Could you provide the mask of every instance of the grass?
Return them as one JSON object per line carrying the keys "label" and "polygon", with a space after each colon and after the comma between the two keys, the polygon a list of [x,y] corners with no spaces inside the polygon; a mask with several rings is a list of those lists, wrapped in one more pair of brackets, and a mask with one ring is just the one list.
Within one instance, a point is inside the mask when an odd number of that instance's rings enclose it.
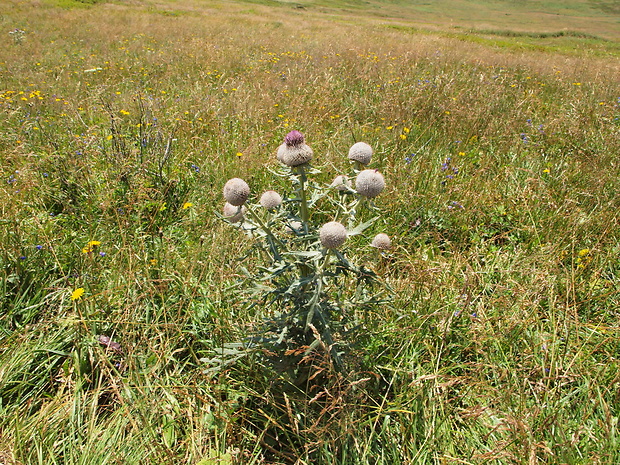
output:
{"label": "grass", "polygon": [[[237,2],[183,2],[102,3],[78,8],[66,3],[9,1],[0,19],[4,31],[24,30],[23,36],[3,34],[0,52],[1,171],[0,211],[0,462],[9,464],[184,463],[378,463],[618,464],[619,290],[620,246],[617,190],[620,116],[616,39],[609,28],[567,28],[602,38],[531,36],[564,29],[512,29],[510,24],[475,23],[476,33],[456,31],[439,18],[435,30],[411,20],[412,11],[397,2],[386,3],[378,22],[374,2],[337,4]],[[393,290],[392,303],[364,310],[362,330],[348,352],[346,373],[334,373],[325,359],[314,364],[327,375],[300,389],[269,368],[262,357],[231,347],[251,334],[266,315],[239,294],[243,266],[252,269],[259,265],[249,240],[218,221],[224,182],[233,176],[248,180],[254,195],[274,186],[275,150],[290,129],[301,129],[315,152],[320,181],[328,182],[347,167],[346,153],[352,143],[362,139],[376,148],[372,167],[382,169],[388,185],[377,201],[383,213],[375,228],[391,235],[395,250],[381,262],[366,249],[350,246],[348,252],[376,271]],[[118,351],[98,342],[103,334],[122,345]],[[573,2],[570,10],[590,14],[591,4]],[[79,287],[86,292],[75,301],[70,296]]]}
{"label": "grass", "polygon": [[466,0],[404,1],[400,0],[332,1],[311,0],[291,1],[246,0],[246,3],[255,5],[260,4],[281,10],[293,8],[302,9],[308,15],[319,12],[341,20],[346,15],[347,21],[372,22],[391,22],[403,25],[415,25],[424,29],[447,31],[460,28],[473,29],[509,30],[516,33],[535,34],[548,34],[567,33],[592,35],[617,40],[620,32],[617,22],[620,12],[614,2],[604,1],[573,0],[565,2],[539,0],[534,2],[501,0],[492,1]]}

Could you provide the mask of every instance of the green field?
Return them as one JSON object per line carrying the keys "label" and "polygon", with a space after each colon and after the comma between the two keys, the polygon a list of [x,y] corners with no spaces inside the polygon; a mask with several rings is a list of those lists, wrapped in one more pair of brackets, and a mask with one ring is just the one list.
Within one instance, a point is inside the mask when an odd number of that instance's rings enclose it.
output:
{"label": "green field", "polygon": [[[0,464],[574,464],[620,464],[620,231],[619,227],[620,125],[620,10],[614,1],[274,1],[144,1],[6,0],[0,10]],[[357,175],[346,154],[360,140],[375,149],[369,168],[384,174],[386,187],[373,201],[328,187],[337,174]],[[259,229],[251,233],[221,219],[225,182],[240,177],[250,185],[246,219]],[[276,158],[277,149],[291,130],[300,130],[314,152],[311,168],[283,168]],[[321,248],[319,229],[324,223],[349,217],[347,241],[336,252]],[[278,190],[286,200],[278,211],[265,211],[257,203],[266,189]],[[378,232],[390,235],[393,248],[382,252],[369,243]],[[300,232],[290,234],[292,220],[302,220]]]}
{"label": "green field", "polygon": [[514,33],[526,33],[547,34],[564,33],[594,35],[613,40],[620,38],[620,6],[614,1],[573,0],[564,2],[558,1],[528,0],[412,0],[322,1],[318,0],[276,1],[246,0],[246,3],[268,5],[273,8],[301,8],[309,14],[331,15],[333,19],[349,21],[358,20],[362,22],[391,22],[416,25],[423,29],[446,31],[455,30],[490,30]]}

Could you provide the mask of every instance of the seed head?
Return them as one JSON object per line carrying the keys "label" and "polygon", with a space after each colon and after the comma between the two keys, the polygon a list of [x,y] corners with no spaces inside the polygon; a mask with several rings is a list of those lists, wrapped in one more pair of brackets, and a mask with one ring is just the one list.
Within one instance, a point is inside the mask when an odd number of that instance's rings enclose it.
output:
{"label": "seed head", "polygon": [[224,216],[229,222],[234,223],[238,223],[243,221],[246,210],[246,206],[235,206],[227,202],[224,206],[223,211]]}
{"label": "seed head", "polygon": [[319,232],[320,241],[323,246],[328,249],[334,249],[339,247],[346,241],[347,237],[347,232],[345,226],[338,222],[333,221],[327,223],[322,226]]}
{"label": "seed head", "polygon": [[330,186],[333,187],[340,191],[346,191],[351,188],[351,184],[347,177],[343,175],[338,175],[333,181]]}
{"label": "seed head", "polygon": [[367,169],[360,172],[357,176],[355,186],[357,192],[361,195],[369,198],[373,198],[379,195],[385,187],[385,181],[383,175],[376,170],[371,170]]}
{"label": "seed head", "polygon": [[277,192],[272,190],[268,190],[261,195],[260,202],[261,206],[267,209],[274,209],[278,207],[282,204],[282,198]]}
{"label": "seed head", "polygon": [[366,165],[370,163],[373,152],[373,150],[371,146],[364,142],[357,142],[350,148],[348,156],[349,159],[361,163],[362,165]]}
{"label": "seed head", "polygon": [[305,144],[303,134],[298,131],[291,131],[285,138],[285,140],[283,144],[279,146],[276,157],[279,161],[284,164],[291,167],[302,165],[309,162],[313,156],[313,151],[309,146]]}
{"label": "seed head", "polygon": [[234,206],[240,206],[244,204],[248,197],[250,192],[250,188],[246,182],[239,178],[233,178],[226,182],[223,192],[225,198],[227,202]]}
{"label": "seed head", "polygon": [[388,235],[383,233],[378,233],[374,238],[371,243],[372,246],[382,250],[387,250],[391,249],[391,240]]}

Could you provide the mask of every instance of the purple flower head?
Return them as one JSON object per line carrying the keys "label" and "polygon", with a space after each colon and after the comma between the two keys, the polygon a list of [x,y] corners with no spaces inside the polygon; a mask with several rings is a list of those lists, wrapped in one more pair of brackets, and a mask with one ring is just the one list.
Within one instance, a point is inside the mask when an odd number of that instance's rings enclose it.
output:
{"label": "purple flower head", "polygon": [[284,141],[286,145],[290,147],[293,146],[298,146],[304,144],[305,139],[302,133],[296,130],[293,130],[286,135]]}

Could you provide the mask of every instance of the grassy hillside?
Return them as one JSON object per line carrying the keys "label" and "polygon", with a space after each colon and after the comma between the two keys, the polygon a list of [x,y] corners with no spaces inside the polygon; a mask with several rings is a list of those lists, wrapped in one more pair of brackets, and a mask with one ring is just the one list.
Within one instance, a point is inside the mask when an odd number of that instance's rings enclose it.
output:
{"label": "grassy hillside", "polygon": [[[0,464],[188,463],[436,464],[618,464],[620,268],[619,202],[620,96],[616,13],[611,2],[486,2],[477,10],[449,2],[203,2],[144,1],[88,4],[66,0],[7,1],[0,17],[0,212]],[[271,215],[256,207],[262,191],[276,188],[294,213],[302,197],[279,172],[276,150],[293,128],[302,132],[315,154],[306,186],[320,194],[336,175],[353,172],[347,154],[352,144],[363,140],[375,148],[370,168],[384,174],[386,186],[370,208],[358,210],[363,219],[378,218],[362,235],[349,237],[341,251],[357,268],[318,269],[325,281],[324,304],[337,302],[332,316],[334,344],[304,326],[304,344],[293,334],[278,334],[289,346],[247,346],[295,305],[282,296],[283,309],[259,298],[279,280],[274,246],[292,247],[306,239],[294,239],[276,219],[271,226],[283,239],[262,250],[257,239],[221,220],[223,186],[229,178],[243,178],[251,188],[249,207],[267,222]],[[313,248],[318,228],[347,197],[332,191],[317,200],[307,222]],[[302,261],[300,282],[290,281],[291,296],[321,288]],[[381,231],[392,237],[392,250],[380,253],[368,242]],[[251,294],[252,274],[274,272]],[[537,10],[564,16],[544,22]],[[451,10],[453,23],[440,14]]]}
{"label": "grassy hillside", "polygon": [[610,39],[620,39],[620,9],[614,1],[605,1],[573,0],[564,2],[556,1],[530,0],[515,1],[507,0],[410,0],[324,1],[316,0],[284,1],[272,0],[268,1],[246,0],[250,4],[263,4],[275,8],[300,8],[308,12],[317,12],[367,21],[388,21],[412,23],[422,27],[442,30],[461,29],[511,31],[519,33],[552,33],[565,32],[598,36]]}

